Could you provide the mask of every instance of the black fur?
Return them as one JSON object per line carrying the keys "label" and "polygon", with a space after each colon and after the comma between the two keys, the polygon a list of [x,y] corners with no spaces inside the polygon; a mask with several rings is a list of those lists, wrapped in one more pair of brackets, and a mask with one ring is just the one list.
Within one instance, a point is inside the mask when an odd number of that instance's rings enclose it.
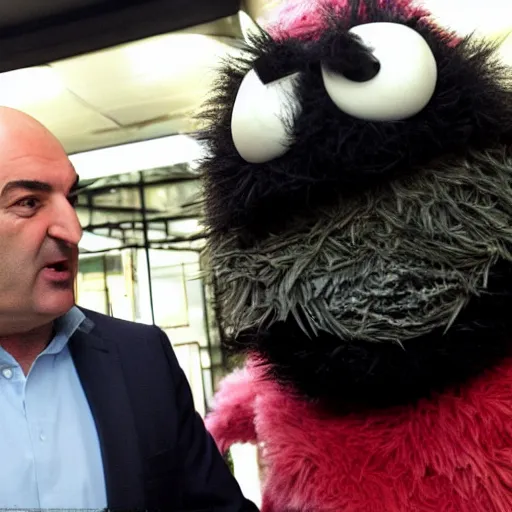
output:
{"label": "black fur", "polygon": [[459,385],[489,369],[505,357],[512,355],[512,265],[501,261],[490,274],[489,290],[486,294],[472,299],[447,333],[438,330],[419,338],[403,342],[403,348],[397,345],[342,340],[326,333],[309,339],[293,320],[275,324],[266,331],[264,327],[258,332],[246,332],[228,343],[230,351],[253,353],[263,357],[268,365],[269,377],[327,408],[343,413],[415,403],[419,399],[429,397],[450,387]]}
{"label": "black fur", "polygon": [[[296,212],[307,216],[308,209],[335,199],[357,193],[400,172],[408,172],[442,155],[466,151],[468,147],[478,148],[496,144],[510,137],[512,122],[511,94],[499,80],[509,72],[493,62],[494,47],[490,44],[474,43],[469,37],[453,47],[452,35],[444,34],[419,17],[410,17],[396,8],[378,9],[370,5],[364,15],[353,5],[339,11],[325,10],[326,28],[303,40],[289,39],[276,42],[265,33],[254,39],[249,49],[251,55],[248,59],[226,64],[217,87],[218,92],[204,115],[212,125],[205,137],[212,155],[204,162],[207,223],[211,232],[238,231],[245,240],[283,230]],[[436,92],[428,106],[415,117],[402,122],[374,123],[355,119],[339,110],[326,93],[319,70],[320,60],[344,70],[366,50],[346,33],[354,25],[375,21],[389,21],[403,23],[417,30],[428,42],[437,60],[439,74]],[[298,91],[302,112],[290,128],[296,141],[288,153],[276,160],[260,165],[247,164],[238,154],[233,144],[230,127],[232,107],[241,81],[257,59],[264,63],[269,77],[283,76],[294,70],[303,71]]]}

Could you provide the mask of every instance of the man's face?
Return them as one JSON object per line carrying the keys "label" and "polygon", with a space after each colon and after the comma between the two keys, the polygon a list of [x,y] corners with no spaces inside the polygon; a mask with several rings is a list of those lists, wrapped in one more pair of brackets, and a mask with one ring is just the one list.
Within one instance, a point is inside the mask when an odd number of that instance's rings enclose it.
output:
{"label": "man's face", "polygon": [[9,330],[17,326],[31,328],[54,319],[68,311],[74,304],[74,284],[78,263],[78,243],[82,234],[81,228],[70,197],[77,180],[77,175],[60,143],[48,132],[29,118],[9,114],[3,117],[0,112],[0,329],[4,326]]}

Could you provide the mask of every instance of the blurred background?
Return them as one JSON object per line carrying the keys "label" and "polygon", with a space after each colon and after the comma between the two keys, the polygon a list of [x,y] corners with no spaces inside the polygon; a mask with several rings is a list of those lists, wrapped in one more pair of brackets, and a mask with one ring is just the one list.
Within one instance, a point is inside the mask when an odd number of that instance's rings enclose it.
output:
{"label": "blurred background", "polygon": [[[58,136],[72,160],[87,191],[81,196],[77,210],[85,232],[80,247],[80,269],[77,285],[77,304],[112,316],[159,326],[167,332],[191,385],[198,413],[204,416],[219,380],[227,372],[227,362],[222,352],[213,303],[215,284],[202,280],[204,238],[197,162],[203,151],[197,137],[202,128],[194,117],[211,89],[219,61],[238,52],[251,30],[262,24],[279,0],[18,0],[14,2],[0,2],[0,104],[17,108],[37,118]],[[472,3],[462,0],[425,0],[440,22],[464,35],[474,31],[487,38],[503,38],[502,57],[512,64],[512,4],[506,0],[490,0]],[[258,450],[250,446],[236,446],[231,452],[235,473],[247,497],[260,504]]]}

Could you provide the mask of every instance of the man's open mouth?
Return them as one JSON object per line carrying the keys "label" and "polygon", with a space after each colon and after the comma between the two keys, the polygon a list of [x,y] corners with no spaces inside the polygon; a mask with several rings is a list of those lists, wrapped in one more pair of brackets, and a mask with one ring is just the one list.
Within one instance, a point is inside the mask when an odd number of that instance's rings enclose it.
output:
{"label": "man's open mouth", "polygon": [[70,270],[69,260],[63,260],[61,261],[55,262],[48,265],[45,268],[49,269],[56,272],[66,272]]}

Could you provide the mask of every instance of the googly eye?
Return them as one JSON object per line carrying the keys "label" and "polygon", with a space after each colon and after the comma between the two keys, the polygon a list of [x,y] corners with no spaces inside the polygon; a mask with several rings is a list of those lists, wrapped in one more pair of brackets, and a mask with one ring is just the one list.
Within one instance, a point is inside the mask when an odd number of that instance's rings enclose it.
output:
{"label": "googly eye", "polygon": [[330,97],[339,109],[356,118],[371,121],[396,121],[410,118],[424,109],[433,96],[437,81],[437,66],[435,58],[428,44],[419,33],[404,25],[392,23],[369,23],[352,28],[349,32],[359,37],[360,41],[372,52],[371,58],[378,62],[376,73],[367,80],[355,80],[331,69],[323,63],[321,67],[325,88]]}
{"label": "googly eye", "polygon": [[300,105],[297,98],[296,89],[299,73],[294,73],[274,81],[264,84],[253,68],[245,76],[238,91],[233,108],[231,122],[232,138],[237,151],[244,160],[250,163],[264,163],[277,158],[285,154],[293,144],[293,140],[290,134],[290,127],[300,110]]}

